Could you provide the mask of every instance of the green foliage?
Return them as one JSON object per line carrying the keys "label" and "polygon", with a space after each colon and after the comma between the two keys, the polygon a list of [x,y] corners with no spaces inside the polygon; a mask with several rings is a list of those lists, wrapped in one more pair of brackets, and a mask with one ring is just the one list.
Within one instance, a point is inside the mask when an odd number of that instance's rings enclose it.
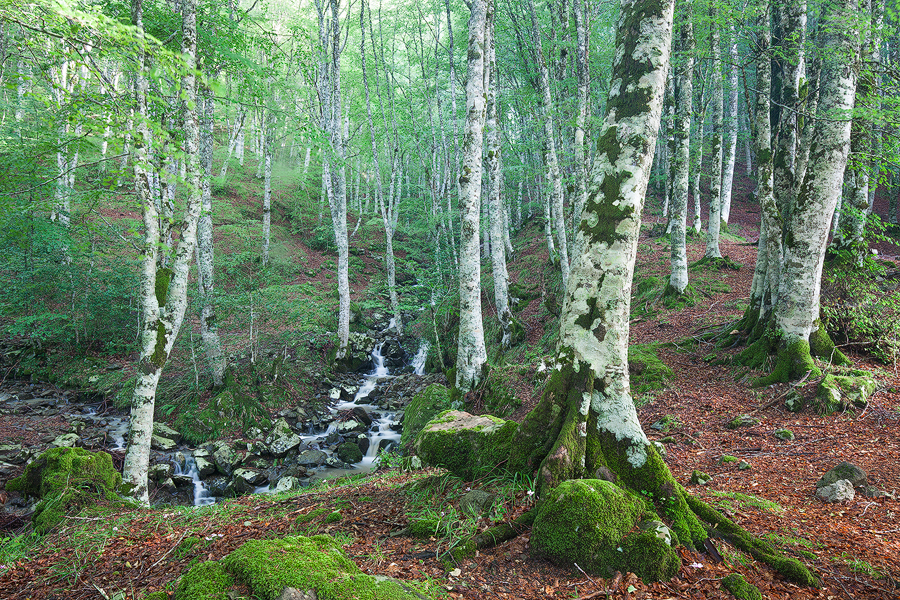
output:
{"label": "green foliage", "polygon": [[719,499],[717,503],[723,507],[733,512],[746,507],[752,507],[766,512],[779,513],[784,512],[783,507],[772,501],[749,494],[745,494],[740,492],[712,491],[711,493]]}
{"label": "green foliage", "polygon": [[823,275],[821,299],[821,313],[822,321],[831,337],[840,343],[849,344],[866,351],[887,364],[894,364],[900,352],[900,291],[894,283],[886,278],[887,270],[884,265],[868,257],[860,266],[853,262],[840,261],[829,264]]}
{"label": "green foliage", "polygon": [[663,388],[668,380],[673,376],[673,371],[658,358],[659,343],[654,342],[649,344],[637,344],[629,346],[628,354],[629,368],[629,373],[631,377],[631,387],[632,393],[636,398],[648,392]]}

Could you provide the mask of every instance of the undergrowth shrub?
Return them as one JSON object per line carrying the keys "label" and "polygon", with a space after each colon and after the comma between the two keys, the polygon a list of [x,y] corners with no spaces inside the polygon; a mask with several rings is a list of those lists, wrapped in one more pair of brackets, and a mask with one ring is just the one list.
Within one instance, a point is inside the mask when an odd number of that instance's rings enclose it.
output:
{"label": "undergrowth shrub", "polygon": [[862,265],[856,265],[846,261],[836,261],[828,267],[823,275],[821,299],[821,316],[826,329],[836,343],[852,345],[869,353],[885,363],[894,363],[900,350],[900,293],[896,281],[888,278],[889,273],[884,265],[870,258],[863,261]]}

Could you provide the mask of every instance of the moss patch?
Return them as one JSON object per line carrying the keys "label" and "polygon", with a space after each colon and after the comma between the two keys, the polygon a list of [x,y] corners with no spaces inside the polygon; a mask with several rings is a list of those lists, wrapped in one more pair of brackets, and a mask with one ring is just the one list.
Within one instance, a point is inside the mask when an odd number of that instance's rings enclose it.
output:
{"label": "moss patch", "polygon": [[211,561],[197,564],[190,569],[182,578],[175,593],[175,600],[224,600],[228,598],[227,594],[234,582],[232,577],[220,562]]}
{"label": "moss patch", "polygon": [[741,574],[733,573],[722,579],[722,586],[732,594],[737,600],[763,600],[763,596],[758,588],[746,581]]}
{"label": "moss patch", "polygon": [[45,533],[57,524],[69,510],[96,503],[101,498],[110,501],[120,501],[117,492],[122,482],[121,476],[114,467],[110,455],[104,452],[91,452],[82,448],[55,448],[48,450],[27,466],[23,474],[9,481],[6,486],[9,491],[18,491],[29,496],[41,498],[32,517],[35,530],[39,533]]}
{"label": "moss patch", "polygon": [[401,447],[406,448],[410,445],[425,425],[435,416],[451,407],[450,390],[445,386],[438,384],[432,384],[414,396],[405,410],[403,420],[403,429],[401,437]]}
{"label": "moss patch", "polygon": [[648,344],[638,344],[630,346],[628,352],[629,371],[631,388],[633,395],[638,396],[646,392],[663,388],[668,380],[673,376],[672,370],[661,361],[658,355],[660,343],[652,343]]}
{"label": "moss patch", "polygon": [[519,424],[488,415],[477,417],[461,411],[444,411],[428,423],[416,439],[416,451],[423,461],[433,466],[446,468],[456,475],[468,481],[496,470],[507,462],[511,452],[513,439]]}

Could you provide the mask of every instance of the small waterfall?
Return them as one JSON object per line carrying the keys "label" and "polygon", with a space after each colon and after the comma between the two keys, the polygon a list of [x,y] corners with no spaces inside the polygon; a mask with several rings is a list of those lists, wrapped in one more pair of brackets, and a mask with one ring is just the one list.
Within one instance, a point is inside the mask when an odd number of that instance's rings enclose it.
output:
{"label": "small waterfall", "polygon": [[194,489],[193,506],[207,506],[215,503],[215,498],[211,497],[203,482],[199,479],[199,474],[195,460],[191,457],[187,457],[183,470],[179,463],[175,462],[174,475],[184,475],[192,477]]}
{"label": "small waterfall", "polygon": [[414,374],[420,376],[424,375],[424,370],[430,346],[428,342],[423,340],[418,350],[411,363]]}

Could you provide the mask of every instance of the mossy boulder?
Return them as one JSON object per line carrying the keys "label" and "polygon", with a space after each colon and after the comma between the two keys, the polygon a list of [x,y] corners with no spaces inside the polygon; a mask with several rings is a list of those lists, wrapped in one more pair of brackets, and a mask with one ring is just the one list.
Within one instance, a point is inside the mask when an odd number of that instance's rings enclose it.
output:
{"label": "mossy boulder", "polygon": [[403,420],[403,428],[401,438],[401,447],[406,448],[411,444],[425,425],[438,414],[451,408],[450,390],[445,386],[438,384],[431,384],[414,396],[405,410]]}
{"label": "mossy boulder", "polygon": [[509,458],[518,424],[488,415],[477,416],[461,411],[449,410],[443,412],[427,423],[416,439],[415,446],[416,452],[426,464],[445,468],[466,481],[470,481],[489,472],[493,472]]}
{"label": "mossy boulder", "polygon": [[[612,576],[615,571],[630,571],[647,581],[670,579],[680,567],[680,559],[666,540],[656,529],[636,527],[644,514],[648,514],[645,501],[606,480],[568,480],[551,490],[538,510],[532,530],[531,543],[535,551],[557,564],[571,566],[576,563],[586,571],[606,577]],[[667,540],[672,541],[671,532]]]}
{"label": "mossy boulder", "polygon": [[48,450],[27,466],[23,474],[10,480],[5,487],[9,491],[18,491],[26,495],[42,499],[36,506],[32,519],[35,530],[39,533],[45,533],[53,527],[71,510],[96,503],[99,498],[114,502],[120,500],[117,493],[122,482],[121,476],[116,470],[108,453],[102,452],[91,452],[82,448],[61,447]]}
{"label": "mossy boulder", "polygon": [[355,464],[363,460],[363,454],[356,442],[345,442],[338,447],[336,451],[337,457],[342,461],[349,464]]}
{"label": "mossy boulder", "polygon": [[763,600],[763,596],[758,588],[746,581],[742,575],[736,573],[732,573],[722,579],[722,586],[732,594],[737,600]]}
{"label": "mossy boulder", "polygon": [[837,375],[829,374],[825,376],[819,384],[815,399],[815,409],[818,414],[828,415],[854,407],[864,408],[868,404],[868,399],[875,391],[876,383],[873,377],[865,371],[856,371],[851,375]]}
{"label": "mossy boulder", "polygon": [[273,540],[250,540],[219,562],[203,563],[192,568],[181,580],[175,596],[175,600],[227,600],[231,586],[238,583],[249,588],[251,597],[267,600],[276,600],[283,597],[308,597],[320,600],[419,600],[436,597],[426,586],[383,577],[366,575],[342,551],[339,543],[329,536],[320,535],[312,537],[299,536]]}

